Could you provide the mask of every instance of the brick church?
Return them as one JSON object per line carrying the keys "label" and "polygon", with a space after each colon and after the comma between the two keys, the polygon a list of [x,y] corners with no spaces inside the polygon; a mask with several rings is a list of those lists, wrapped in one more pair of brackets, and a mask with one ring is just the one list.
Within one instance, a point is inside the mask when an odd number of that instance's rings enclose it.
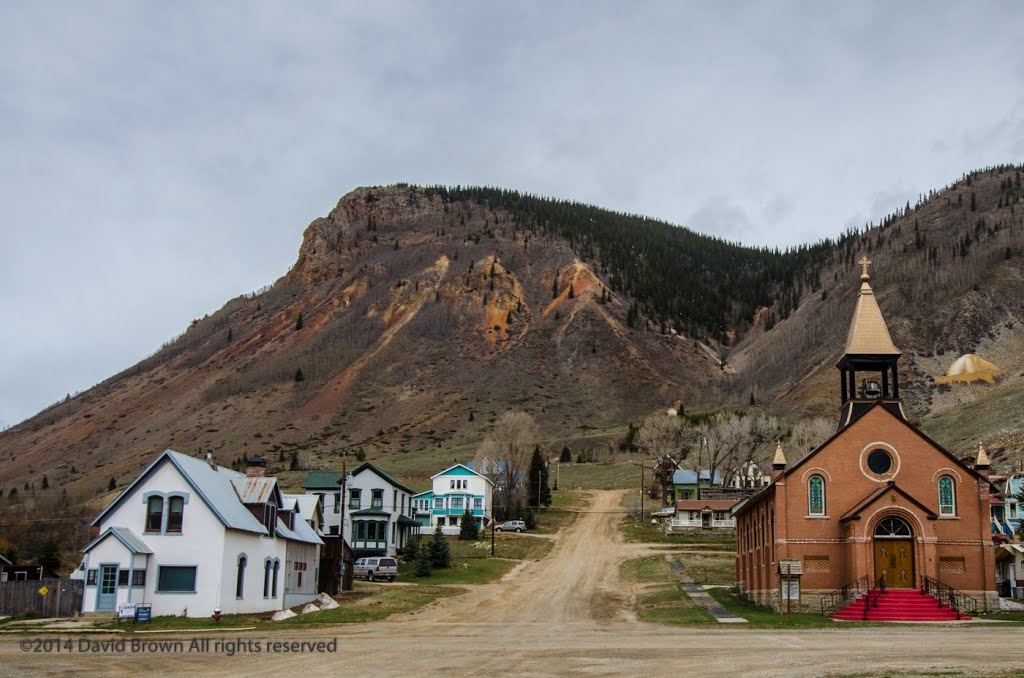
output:
{"label": "brick church", "polygon": [[[981,447],[973,467],[962,462],[907,421],[900,399],[897,365],[901,352],[893,343],[869,282],[868,260],[864,258],[860,289],[843,354],[839,361],[841,407],[838,431],[828,440],[790,466],[780,445],[775,452],[772,483],[736,511],[737,539],[736,577],[740,586],[753,600],[781,611],[787,608],[818,611],[819,601],[829,593],[854,582],[876,588],[880,579],[888,589],[913,589],[936,581],[975,598],[982,609],[997,609],[994,554],[990,531],[989,460]],[[790,576],[780,576],[780,568],[790,571]]]}

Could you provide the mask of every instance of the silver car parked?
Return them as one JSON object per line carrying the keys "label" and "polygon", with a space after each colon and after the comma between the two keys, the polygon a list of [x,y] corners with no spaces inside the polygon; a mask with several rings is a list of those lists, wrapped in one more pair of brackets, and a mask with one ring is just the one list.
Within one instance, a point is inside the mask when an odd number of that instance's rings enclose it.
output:
{"label": "silver car parked", "polygon": [[369,581],[385,579],[391,583],[398,577],[397,561],[393,558],[387,557],[368,557],[355,560],[353,571],[354,577],[362,577]]}

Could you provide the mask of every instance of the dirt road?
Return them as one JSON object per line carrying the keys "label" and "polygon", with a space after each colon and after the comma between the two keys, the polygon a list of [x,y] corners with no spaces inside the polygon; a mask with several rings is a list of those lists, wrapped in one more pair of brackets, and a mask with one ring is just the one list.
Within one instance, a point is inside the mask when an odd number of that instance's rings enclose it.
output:
{"label": "dirt road", "polygon": [[[22,652],[18,645],[25,637],[0,637],[0,675],[65,676],[191,675],[334,676],[591,675],[624,676],[688,674],[702,676],[816,676],[832,673],[960,671],[969,676],[1024,669],[1024,629],[995,624],[791,631],[757,631],[738,627],[698,629],[657,626],[637,622],[630,611],[631,591],[618,581],[618,568],[622,560],[656,551],[620,542],[617,529],[620,492],[596,492],[589,511],[560,535],[549,557],[517,568],[500,583],[483,586],[402,619],[363,625],[348,625],[304,634],[294,631],[246,635],[242,640],[259,642],[264,649],[258,654],[239,653],[229,658],[225,650],[165,652],[43,653]],[[337,639],[337,652],[267,653],[268,641]],[[173,636],[188,645],[192,637]],[[214,641],[223,635],[202,634]]]}

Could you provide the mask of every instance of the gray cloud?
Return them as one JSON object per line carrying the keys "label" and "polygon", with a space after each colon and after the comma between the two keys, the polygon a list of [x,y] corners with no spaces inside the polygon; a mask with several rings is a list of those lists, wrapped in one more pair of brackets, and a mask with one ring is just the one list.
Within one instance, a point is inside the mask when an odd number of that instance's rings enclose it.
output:
{"label": "gray cloud", "polygon": [[229,298],[273,281],[292,264],[304,226],[354,186],[398,182],[501,185],[653,216],[753,244],[790,245],[839,234],[850,214],[877,217],[977,166],[1021,160],[1024,63],[1017,27],[1024,24],[1020,3],[633,3],[485,3],[192,2],[175,3],[5,3],[0,9],[0,309],[8,321],[0,329],[0,421],[10,424],[133,363]]}

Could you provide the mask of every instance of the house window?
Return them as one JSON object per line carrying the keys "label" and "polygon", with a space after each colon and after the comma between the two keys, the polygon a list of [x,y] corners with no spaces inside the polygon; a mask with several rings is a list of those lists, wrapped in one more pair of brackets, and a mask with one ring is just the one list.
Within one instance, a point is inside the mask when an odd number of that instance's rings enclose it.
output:
{"label": "house window", "polygon": [[818,475],[813,475],[808,482],[808,511],[809,515],[825,515],[825,494],[824,481],[822,477]]}
{"label": "house window", "polygon": [[87,570],[87,585],[92,586],[97,585],[98,575],[98,570],[94,569]]}
{"label": "house window", "polygon": [[272,594],[271,597],[273,598],[277,598],[278,592],[278,579],[280,567],[280,560],[275,560],[273,566]]}
{"label": "house window", "polygon": [[392,509],[394,510],[398,508],[398,497],[397,490],[393,490],[393,496]]}
{"label": "house window", "polygon": [[376,509],[382,509],[383,505],[383,495],[384,491],[381,489],[373,489],[372,492],[371,508]]}
{"label": "house window", "polygon": [[148,499],[147,504],[147,514],[145,531],[150,532],[160,532],[162,527],[163,503],[163,497],[157,496],[153,496]]}
{"label": "house window", "polygon": [[146,569],[136,569],[132,571],[132,587],[144,587],[146,582]]}
{"label": "house window", "polygon": [[358,510],[361,506],[361,489],[350,488],[349,491],[349,508]]}
{"label": "house window", "polygon": [[120,569],[118,572],[118,586],[122,586],[126,587],[129,586],[130,570],[124,569]]}
{"label": "house window", "polygon": [[263,589],[263,598],[269,598],[270,590],[270,577],[272,564],[269,558],[265,560],[264,576]]}
{"label": "house window", "polygon": [[341,501],[342,501],[341,496],[341,491],[333,494],[334,501],[333,506],[333,513],[340,513]]}
{"label": "house window", "polygon": [[463,507],[463,497],[451,497],[451,508],[455,510],[461,510]]}
{"label": "house window", "polygon": [[159,566],[158,571],[158,580],[156,592],[161,593],[194,593],[195,589],[197,570],[197,566]]}
{"label": "house window", "polygon": [[444,505],[444,500],[442,497],[438,497],[434,499],[434,508],[437,509],[443,509]]}
{"label": "house window", "polygon": [[242,599],[244,595],[244,580],[245,570],[247,563],[247,557],[243,555],[238,556],[236,579],[236,599]]}
{"label": "house window", "polygon": [[953,478],[949,475],[940,477],[938,482],[939,504],[939,512],[941,516],[956,516],[955,495],[955,488]]}
{"label": "house window", "polygon": [[473,508],[476,510],[482,510],[483,508],[483,499],[481,498],[474,498],[473,503]]}
{"label": "house window", "polygon": [[451,479],[450,482],[450,489],[455,489],[456,487],[456,481],[455,479]]}
{"label": "house window", "polygon": [[179,496],[171,496],[168,502],[168,515],[166,531],[176,533],[182,533],[184,498]]}

